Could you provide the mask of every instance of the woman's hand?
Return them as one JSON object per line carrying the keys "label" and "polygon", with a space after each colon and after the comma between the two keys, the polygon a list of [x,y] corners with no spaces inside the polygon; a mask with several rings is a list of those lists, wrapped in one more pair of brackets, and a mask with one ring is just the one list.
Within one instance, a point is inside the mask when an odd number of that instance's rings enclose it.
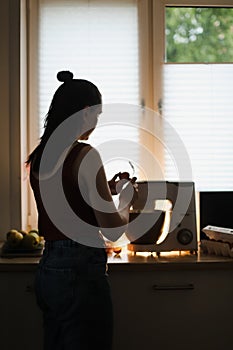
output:
{"label": "woman's hand", "polygon": [[111,180],[109,181],[108,182],[109,187],[112,195],[116,195],[120,193],[121,192],[124,185],[129,181],[130,181],[130,177],[128,172],[118,172],[120,173],[115,174]]}

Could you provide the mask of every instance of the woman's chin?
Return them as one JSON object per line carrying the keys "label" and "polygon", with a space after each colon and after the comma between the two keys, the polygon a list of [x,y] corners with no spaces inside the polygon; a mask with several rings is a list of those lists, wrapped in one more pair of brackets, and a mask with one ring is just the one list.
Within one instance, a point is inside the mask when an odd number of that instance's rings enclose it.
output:
{"label": "woman's chin", "polygon": [[78,140],[85,141],[89,139],[89,135],[83,135],[78,138],[80,139]]}
{"label": "woman's chin", "polygon": [[94,130],[94,128],[90,130],[79,137],[79,140],[88,140],[90,135],[91,135]]}

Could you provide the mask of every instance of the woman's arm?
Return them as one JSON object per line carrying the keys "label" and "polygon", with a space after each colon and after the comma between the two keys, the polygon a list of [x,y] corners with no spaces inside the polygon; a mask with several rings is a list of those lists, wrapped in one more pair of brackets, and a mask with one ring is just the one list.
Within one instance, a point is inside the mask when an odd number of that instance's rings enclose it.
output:
{"label": "woman's arm", "polygon": [[84,198],[93,209],[100,228],[105,237],[112,241],[116,241],[126,230],[129,219],[129,211],[134,193],[134,189],[130,181],[126,188],[121,191],[119,199],[119,206],[117,209],[114,203],[112,197],[101,158],[98,152],[90,146],[85,146],[81,152],[82,161],[79,165],[79,184],[85,183],[84,187],[88,190],[84,194],[85,198]]}

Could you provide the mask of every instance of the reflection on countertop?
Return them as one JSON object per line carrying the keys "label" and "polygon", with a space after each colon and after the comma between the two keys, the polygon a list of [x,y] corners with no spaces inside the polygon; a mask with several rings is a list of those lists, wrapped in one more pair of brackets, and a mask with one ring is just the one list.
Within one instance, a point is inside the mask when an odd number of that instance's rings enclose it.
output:
{"label": "reflection on countertop", "polygon": [[[197,254],[193,254],[183,251],[161,252],[159,257],[156,253],[146,252],[139,252],[135,253],[127,250],[127,246],[124,246],[119,254],[112,253],[108,254],[108,263],[109,271],[120,270],[124,269],[143,270],[180,269],[193,269],[206,268],[206,267],[210,268],[233,269],[233,259],[231,258],[213,255],[207,255],[198,250]],[[13,258],[0,258],[0,271],[31,271],[35,270],[40,259],[39,257],[19,257]]]}
{"label": "reflection on countertop", "polygon": [[177,265],[183,266],[188,265],[201,265],[209,263],[216,264],[227,263],[233,267],[233,259],[231,258],[213,255],[208,255],[201,252],[199,248],[197,254],[192,254],[189,252],[183,251],[161,252],[158,257],[156,253],[146,252],[138,252],[136,253],[128,251],[125,247],[120,254],[116,254],[112,253],[108,258],[108,264],[117,264],[134,265],[132,264],[141,265],[139,264],[148,265]]}

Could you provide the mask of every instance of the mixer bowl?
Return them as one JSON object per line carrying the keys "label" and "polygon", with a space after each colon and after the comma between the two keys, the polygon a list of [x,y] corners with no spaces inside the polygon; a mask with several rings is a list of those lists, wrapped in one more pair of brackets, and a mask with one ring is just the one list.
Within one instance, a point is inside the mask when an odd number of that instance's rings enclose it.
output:
{"label": "mixer bowl", "polygon": [[156,244],[157,241],[162,233],[163,226],[165,217],[165,211],[155,210],[148,212],[143,212],[138,211],[134,212],[130,212],[129,217],[129,224],[126,233],[127,238],[130,240],[130,243],[143,245],[150,244]]}

